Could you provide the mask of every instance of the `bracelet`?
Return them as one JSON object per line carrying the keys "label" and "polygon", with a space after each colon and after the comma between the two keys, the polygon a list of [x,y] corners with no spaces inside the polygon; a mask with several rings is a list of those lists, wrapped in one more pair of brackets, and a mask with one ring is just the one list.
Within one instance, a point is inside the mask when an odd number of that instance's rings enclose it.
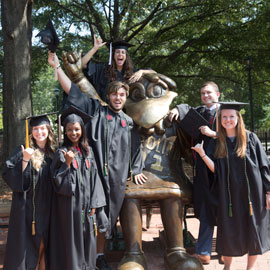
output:
{"label": "bracelet", "polygon": [[24,162],[28,163],[29,161],[28,159],[28,161],[23,159],[23,163]]}
{"label": "bracelet", "polygon": [[57,69],[59,69],[61,67],[60,63],[56,68]]}
{"label": "bracelet", "polygon": [[203,159],[206,155],[206,154],[202,156],[201,159]]}

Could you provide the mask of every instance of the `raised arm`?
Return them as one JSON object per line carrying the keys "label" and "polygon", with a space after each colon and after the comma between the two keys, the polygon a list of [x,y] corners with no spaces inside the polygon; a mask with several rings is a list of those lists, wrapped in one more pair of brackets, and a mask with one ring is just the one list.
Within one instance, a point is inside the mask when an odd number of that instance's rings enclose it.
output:
{"label": "raised arm", "polygon": [[58,76],[58,79],[63,89],[68,96],[71,86],[71,81],[67,75],[65,73],[61,67],[59,60],[56,54],[54,53],[49,52],[48,57],[48,62],[53,69],[56,67],[56,71]]}
{"label": "raised arm", "polygon": [[106,42],[103,42],[102,39],[98,38],[95,37],[95,34],[94,37],[94,47],[85,54],[82,58],[82,68],[85,69],[87,68],[87,64],[91,59],[93,56],[99,49],[100,48],[106,44]]}
{"label": "raised arm", "polygon": [[210,170],[214,173],[214,163],[206,154],[204,149],[203,148],[204,141],[203,140],[201,144],[199,143],[197,144],[193,147],[190,148],[197,152],[200,156],[201,158]]}

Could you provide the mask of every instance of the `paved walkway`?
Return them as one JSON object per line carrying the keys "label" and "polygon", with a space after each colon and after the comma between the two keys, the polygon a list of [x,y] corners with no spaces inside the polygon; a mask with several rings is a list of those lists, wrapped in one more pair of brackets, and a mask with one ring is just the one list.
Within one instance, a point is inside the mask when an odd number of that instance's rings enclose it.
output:
{"label": "paved walkway", "polygon": [[[157,213],[152,216],[150,227],[149,229],[143,232],[143,246],[146,257],[148,262],[149,270],[165,270],[163,259],[163,248],[159,239],[159,232],[163,230],[163,226],[160,217],[161,216]],[[260,256],[259,255],[256,265],[256,270],[270,270],[270,251]],[[217,254],[214,250],[215,242],[214,238],[213,251],[210,264],[208,265],[204,265],[204,270],[222,270],[224,266],[219,264]],[[247,256],[237,257],[233,259],[231,270],[246,270],[246,262]],[[198,237],[199,221],[194,218],[187,218],[187,226],[190,233],[196,238]],[[117,270],[117,263],[112,262],[113,270]],[[145,228],[145,217],[143,214],[144,225],[143,223],[143,228]],[[216,230],[213,236],[216,237]]]}
{"label": "paved walkway", "polygon": [[[148,262],[148,270],[165,270],[163,259],[163,248],[159,239],[159,234],[163,229],[162,223],[158,211],[154,211],[157,212],[153,214],[151,221],[150,228],[146,230],[145,227],[145,215],[143,215],[143,246],[146,257]],[[256,270],[270,270],[270,252],[268,252],[258,258],[256,265]],[[110,263],[113,267],[113,270],[117,270],[117,265],[121,258],[124,252],[117,251],[107,252],[107,256],[110,261]],[[7,229],[0,229],[0,269],[2,269],[3,259],[7,234]],[[198,233],[199,223],[197,219],[193,218],[189,218],[187,221],[187,226],[190,233],[196,238]],[[246,256],[234,258],[231,270],[245,270],[246,262]],[[218,264],[217,254],[213,252],[210,264],[203,267],[206,270],[223,270],[223,265]],[[4,224],[8,222],[6,218],[0,217],[0,223]],[[64,270],[63,268],[58,270]]]}

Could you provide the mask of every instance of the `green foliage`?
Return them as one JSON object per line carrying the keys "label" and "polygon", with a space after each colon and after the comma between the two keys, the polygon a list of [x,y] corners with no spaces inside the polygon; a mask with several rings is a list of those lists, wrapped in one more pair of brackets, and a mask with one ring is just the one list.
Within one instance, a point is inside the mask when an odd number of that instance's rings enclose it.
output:
{"label": "green foliage", "polygon": [[[223,100],[234,100],[249,102],[248,76],[245,61],[248,56],[252,57],[252,87],[254,100],[255,128],[270,127],[269,111],[270,97],[269,85],[270,59],[270,25],[269,16],[270,6],[269,1],[255,0],[171,0],[163,1],[153,0],[137,1],[114,0],[107,1],[101,0],[89,1],[91,0],[57,1],[42,0],[34,2],[33,23],[35,29],[43,29],[49,17],[54,21],[61,42],[58,56],[64,51],[82,49],[85,54],[92,46],[94,33],[107,42],[118,39],[124,39],[136,45],[129,51],[137,67],[144,68],[149,67],[172,78],[177,82],[179,95],[175,102],[196,105],[200,104],[199,88],[204,81],[213,80],[219,85]],[[33,98],[36,94],[37,101],[33,100],[34,108],[43,108],[47,102],[53,104],[53,91],[54,87],[53,74],[48,75],[46,49],[39,45],[33,47]],[[104,47],[94,57],[96,61],[107,61],[108,50]],[[250,113],[247,109],[245,116],[249,125]],[[41,101],[38,97],[46,97],[46,102]]]}

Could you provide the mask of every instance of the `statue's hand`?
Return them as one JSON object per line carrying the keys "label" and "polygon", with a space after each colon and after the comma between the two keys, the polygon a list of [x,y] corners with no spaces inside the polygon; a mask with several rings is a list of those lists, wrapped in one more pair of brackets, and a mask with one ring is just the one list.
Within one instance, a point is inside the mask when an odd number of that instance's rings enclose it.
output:
{"label": "statue's hand", "polygon": [[82,66],[81,55],[82,51],[80,49],[79,53],[75,52],[70,52],[63,54],[63,61],[65,69],[69,78],[74,82],[74,81],[76,82],[77,81],[84,76],[82,70]]}

